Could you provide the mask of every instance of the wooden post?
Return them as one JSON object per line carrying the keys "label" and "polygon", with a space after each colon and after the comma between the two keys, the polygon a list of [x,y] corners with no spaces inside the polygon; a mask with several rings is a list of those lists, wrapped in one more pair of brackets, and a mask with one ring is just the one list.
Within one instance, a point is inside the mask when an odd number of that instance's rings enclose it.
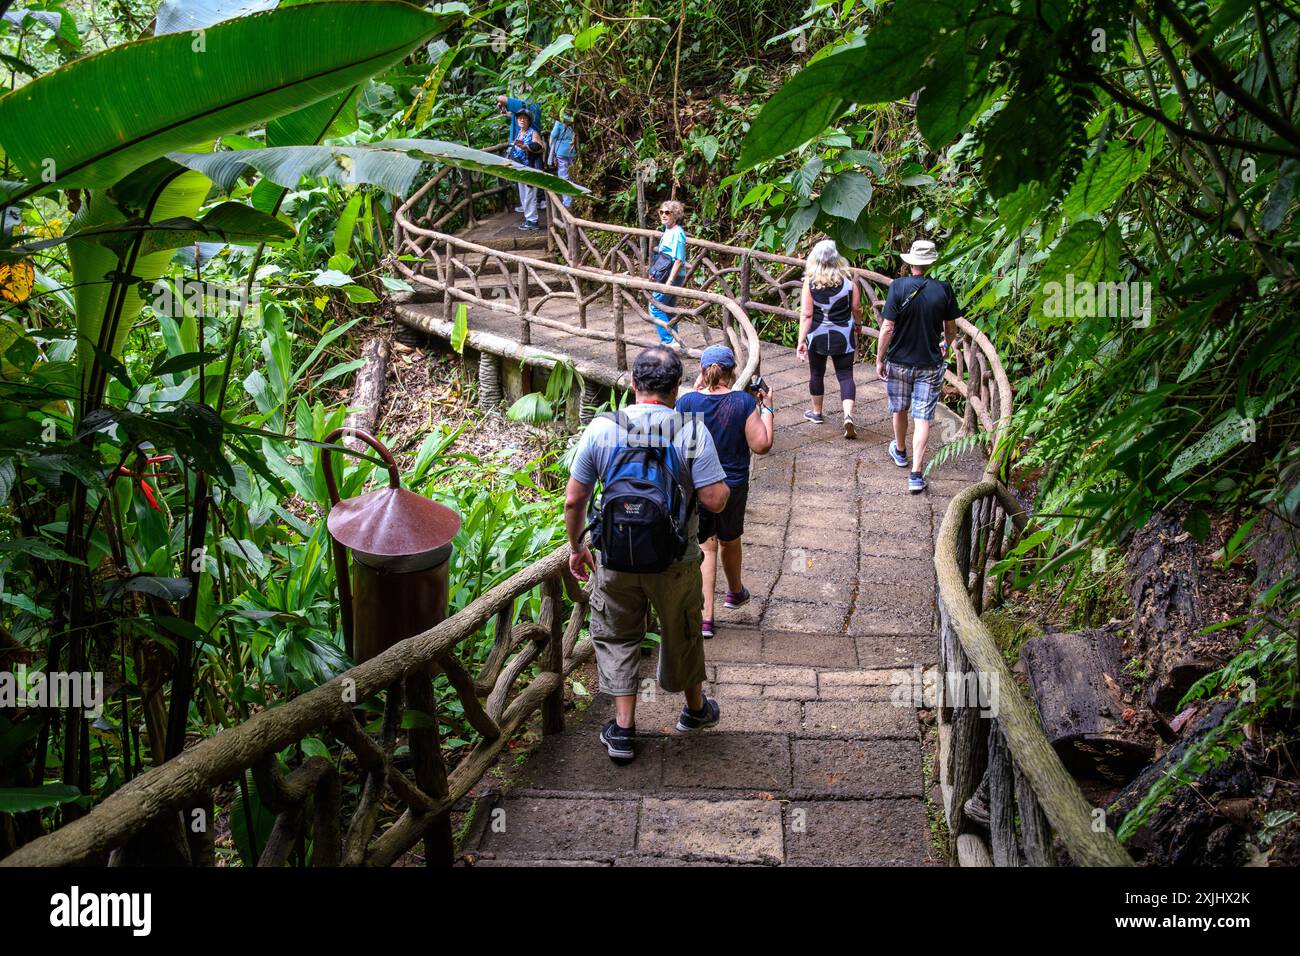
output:
{"label": "wooden post", "polygon": [[518,298],[520,314],[520,343],[526,345],[531,343],[529,320],[528,319],[529,301],[527,266],[525,262],[521,261],[518,266]]}
{"label": "wooden post", "polygon": [[474,192],[471,174],[468,170],[460,169],[460,176],[462,187],[466,193],[467,201],[466,207],[467,225],[471,227],[476,224],[476,218],[474,208]]}
{"label": "wooden post", "polygon": [[1028,782],[1018,767],[1014,767],[1015,795],[1019,818],[1022,841],[1026,864],[1035,867],[1048,867],[1056,865],[1053,848],[1053,841],[1049,823]]}
{"label": "wooden post", "polygon": [[987,765],[988,720],[981,716],[979,674],[972,667],[958,639],[953,668],[945,676],[944,696],[954,710],[948,757],[949,761],[948,776],[952,786],[951,812],[948,820],[951,838],[949,843],[950,863],[956,864],[956,842],[965,829],[964,804],[977,790]]}
{"label": "wooden post", "polygon": [[542,671],[557,674],[561,679],[555,690],[547,696],[542,705],[543,735],[562,733],[564,727],[563,704],[564,698],[563,663],[563,585],[558,575],[545,582],[542,610],[542,623],[549,628],[549,636],[542,659]]}
{"label": "wooden post", "polygon": [[[1010,754],[997,720],[990,720],[988,741],[989,759],[989,780],[990,840],[994,865],[999,867],[1020,866],[1020,860],[1016,837],[1014,817],[1014,778]],[[1013,688],[1007,692],[1016,692]]]}
{"label": "wooden post", "polygon": [[[409,708],[422,713],[427,720],[418,721],[425,726],[414,726],[407,732],[416,784],[425,794],[436,799],[447,796],[448,788],[446,768],[441,753],[441,745],[436,703],[432,689],[430,670],[424,669],[414,673],[407,678],[405,687]],[[440,815],[429,828],[425,836],[425,853],[426,867],[451,867],[454,857],[454,847],[449,810]]]}
{"label": "wooden post", "polygon": [[624,337],[624,300],[619,286],[614,285],[614,333],[616,356],[616,366],[619,371],[627,371],[627,360],[626,343]]}
{"label": "wooden post", "polygon": [[443,291],[444,296],[443,303],[442,316],[444,321],[450,322],[452,315],[452,296],[450,290],[453,285],[452,270],[452,244],[449,239],[445,244],[442,267]]}
{"label": "wooden post", "polygon": [[974,405],[969,399],[981,397],[982,368],[983,369],[982,355],[972,341],[970,346],[970,359],[968,365],[968,397],[964,420],[964,434],[971,435],[976,433],[979,426],[977,414]]}
{"label": "wooden post", "polygon": [[569,265],[575,267],[578,265],[578,234],[576,224],[571,219],[566,221],[567,256]]}

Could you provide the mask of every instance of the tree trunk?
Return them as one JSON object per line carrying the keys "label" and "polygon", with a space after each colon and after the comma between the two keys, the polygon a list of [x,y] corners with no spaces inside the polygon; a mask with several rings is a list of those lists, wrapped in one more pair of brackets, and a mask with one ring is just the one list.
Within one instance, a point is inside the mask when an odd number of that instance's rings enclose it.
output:
{"label": "tree trunk", "polygon": [[1157,711],[1168,716],[1192,684],[1215,666],[1215,662],[1198,653],[1193,643],[1194,636],[1206,623],[1200,609],[1198,558],[1201,550],[1174,515],[1155,515],[1133,538],[1126,557],[1128,589],[1134,611],[1132,628],[1138,642],[1137,654],[1149,664],[1148,702]]}

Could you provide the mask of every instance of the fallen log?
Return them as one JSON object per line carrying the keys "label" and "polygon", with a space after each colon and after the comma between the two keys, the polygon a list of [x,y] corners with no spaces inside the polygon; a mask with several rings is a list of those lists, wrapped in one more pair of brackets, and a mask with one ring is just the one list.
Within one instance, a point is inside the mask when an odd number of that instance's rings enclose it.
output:
{"label": "fallen log", "polygon": [[[350,410],[345,423],[346,427],[373,433],[382,403],[386,381],[387,367],[390,354],[390,344],[387,338],[371,337],[364,345],[361,354],[366,363],[357,370],[349,403]],[[344,443],[355,450],[362,451],[367,447],[356,438],[349,436],[344,439]]]}
{"label": "fallen log", "polygon": [[1021,653],[1044,731],[1068,769],[1077,776],[1099,778],[1122,786],[1151,761],[1155,741],[1124,719],[1133,710],[1125,700],[1121,682],[1125,658],[1123,638],[1106,630],[1094,629],[1076,632],[1052,634],[1027,641]]}

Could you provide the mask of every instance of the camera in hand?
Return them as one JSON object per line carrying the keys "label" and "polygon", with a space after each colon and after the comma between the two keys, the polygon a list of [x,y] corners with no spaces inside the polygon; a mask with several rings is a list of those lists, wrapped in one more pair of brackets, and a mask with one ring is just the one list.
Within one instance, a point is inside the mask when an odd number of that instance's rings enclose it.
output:
{"label": "camera in hand", "polygon": [[768,385],[761,375],[755,374],[746,386],[745,390],[753,394],[757,394],[768,390]]}

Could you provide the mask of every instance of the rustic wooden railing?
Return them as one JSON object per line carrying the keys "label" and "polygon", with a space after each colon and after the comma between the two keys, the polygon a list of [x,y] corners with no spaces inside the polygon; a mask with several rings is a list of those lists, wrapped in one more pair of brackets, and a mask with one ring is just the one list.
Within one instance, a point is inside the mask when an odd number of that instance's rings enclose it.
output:
{"label": "rustic wooden railing", "polygon": [[[767,313],[798,322],[805,259],[704,240],[687,235],[686,286],[730,297],[749,314]],[[652,230],[597,222],[576,217],[552,194],[549,198],[548,234],[551,245],[561,252],[567,265],[645,276],[651,251],[660,234]],[[946,381],[966,403],[964,435],[980,430],[992,432],[1005,395],[1009,402],[1010,390],[990,340],[970,322],[960,318],[953,350],[954,367],[946,372]],[[893,279],[876,271],[854,267],[849,270],[866,296],[868,307],[877,324],[882,321],[884,294]],[[879,329],[866,326],[864,330],[871,338],[879,338]]]}
{"label": "rustic wooden railing", "polygon": [[[266,846],[260,848],[258,866],[282,866],[310,834],[312,866],[391,865],[423,839],[428,865],[452,863],[451,809],[489,769],[506,743],[538,709],[545,735],[563,730],[564,677],[592,655],[589,637],[579,640],[586,616],[587,595],[569,573],[567,544],[488,591],[452,617],[306,693],[212,736],[119,788],[88,814],[0,859],[2,866],[88,865],[125,858],[148,861],[148,854],[130,852],[163,828],[172,828],[182,844],[193,835],[193,819],[182,809],[212,806],[212,791],[252,771],[262,803],[278,815]],[[358,802],[343,827],[341,773],[344,758],[306,757],[286,775],[279,768],[279,754],[297,742],[319,734],[330,735],[351,758],[363,781]],[[449,769],[440,739],[432,677],[445,674],[478,741]],[[472,676],[461,659],[462,645],[494,620],[493,642],[484,664]],[[382,730],[374,737],[358,723],[355,706],[383,693]],[[537,621],[515,621],[515,603],[539,587],[542,597]],[[376,836],[382,806],[396,802],[404,808],[399,818]],[[402,730],[406,710],[416,712],[410,729]],[[214,829],[207,819],[203,832],[210,846]],[[399,757],[394,751],[404,741],[410,751]]]}
{"label": "rustic wooden railing", "polygon": [[[993,583],[988,569],[1002,557],[1012,536],[1024,530],[1025,515],[999,478],[1007,450],[997,444],[1011,415],[1011,387],[992,342],[970,322],[960,318],[946,381],[963,405],[961,437],[978,436],[987,464],[984,479],[959,493],[950,504],[934,551],[940,619],[938,680],[941,747],[941,780],[955,864],[1051,865],[1055,860],[1054,833],[1072,862],[1123,865],[1130,859],[1096,817],[1042,733],[1032,704],[1024,698],[980,616]],[[723,296],[751,314],[766,313],[797,322],[804,261],[800,259],[688,237],[688,257],[683,299],[693,290]],[[559,251],[565,264],[579,275],[644,277],[658,232],[580,219],[549,195],[548,251]],[[445,226],[489,192],[468,190],[453,202],[450,196],[426,203],[426,219]],[[881,319],[882,293],[892,279],[870,270],[854,269],[875,318]],[[977,790],[989,807],[988,821],[968,819],[965,807]],[[699,314],[709,303],[696,300],[674,318]],[[432,248],[408,243],[407,250]]]}
{"label": "rustic wooden railing", "polygon": [[[728,296],[749,313],[766,313],[798,321],[805,260],[798,258],[705,240],[688,235],[684,285]],[[654,230],[610,224],[578,218],[551,197],[552,215],[548,221],[549,241],[560,251],[568,264],[644,277],[660,233]],[[865,292],[870,310],[878,319],[882,302],[880,291],[890,283],[890,277],[867,269],[854,268],[850,270]]]}
{"label": "rustic wooden railing", "polygon": [[[983,479],[959,491],[949,503],[935,545],[939,639],[936,696],[940,740],[939,775],[949,833],[950,862],[963,866],[1051,866],[1057,864],[1057,842],[1075,865],[1133,865],[1096,810],[1090,807],[1043,732],[1033,703],[1025,697],[981,616],[993,585],[990,568],[1003,557],[1013,537],[1026,529],[1025,511],[1000,479],[1007,452],[1000,442],[1012,413],[1010,385],[992,343],[962,319],[954,373],[965,401],[964,432],[981,434],[988,459]],[[966,811],[971,797],[977,797],[978,815]]]}
{"label": "rustic wooden railing", "polygon": [[[693,322],[706,345],[716,341],[731,345],[741,363],[736,386],[742,389],[761,364],[759,337],[746,311],[732,296],[712,291],[653,282],[637,274],[578,264],[550,262],[542,258],[489,247],[442,230],[458,225],[472,225],[477,215],[475,205],[502,193],[501,186],[478,186],[472,173],[454,180],[444,168],[396,210],[392,266],[410,285],[441,297],[444,329],[451,321],[456,301],[518,318],[518,344],[529,346],[534,326],[560,331],[572,336],[613,343],[616,369],[621,372],[628,370],[627,347],[657,344],[658,340],[628,330],[631,323],[665,327],[680,341],[682,321]],[[648,307],[653,291],[677,296],[678,304],[658,307],[671,318],[666,323],[651,316]],[[612,329],[589,326],[588,311],[608,308]],[[549,195],[549,210],[563,209],[558,197]],[[700,349],[683,346],[685,354],[698,357]]]}

